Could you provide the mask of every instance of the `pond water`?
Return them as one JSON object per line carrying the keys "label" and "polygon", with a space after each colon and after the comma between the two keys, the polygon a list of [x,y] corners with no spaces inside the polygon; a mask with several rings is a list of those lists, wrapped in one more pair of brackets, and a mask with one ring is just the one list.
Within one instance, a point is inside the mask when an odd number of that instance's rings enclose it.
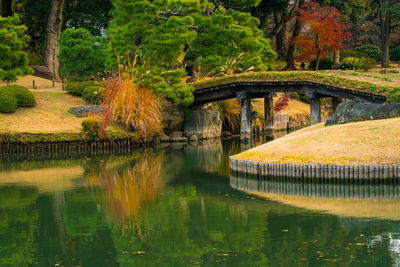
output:
{"label": "pond water", "polygon": [[231,176],[228,167],[228,156],[250,147],[235,140],[225,141],[210,141],[197,146],[191,145],[139,150],[129,155],[111,155],[83,156],[79,158],[57,155],[51,158],[17,159],[0,159],[0,266],[22,266],[296,266],[397,266],[400,262],[400,189],[398,184],[379,184],[307,183],[285,179],[259,179]]}

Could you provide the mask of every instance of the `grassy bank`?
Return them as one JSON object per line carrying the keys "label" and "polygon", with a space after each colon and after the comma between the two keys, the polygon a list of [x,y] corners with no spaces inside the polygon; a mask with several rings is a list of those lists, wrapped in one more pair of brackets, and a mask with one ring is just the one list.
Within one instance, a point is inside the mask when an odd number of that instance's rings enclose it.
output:
{"label": "grassy bank", "polygon": [[32,108],[20,108],[14,113],[8,114],[0,113],[0,133],[19,133],[23,132],[28,133],[79,133],[81,129],[82,118],[77,118],[68,112],[69,108],[78,106],[87,105],[87,103],[81,98],[72,96],[62,91],[53,91],[31,90],[36,98],[37,105]]}
{"label": "grassy bank", "polygon": [[295,132],[291,134],[234,156],[235,158],[254,161],[273,163],[314,164],[358,165],[383,165],[400,164],[400,118],[383,120],[359,122],[325,127],[321,124],[315,125]]}
{"label": "grassy bank", "polygon": [[[0,113],[0,143],[26,143],[49,142],[64,142],[89,141],[90,139],[81,132],[82,128],[81,124],[84,119],[75,117],[68,112],[69,108],[79,106],[88,105],[82,98],[69,95],[67,92],[57,91],[32,90],[38,104],[32,108],[20,108],[14,113],[8,114]],[[126,131],[118,127],[109,127],[107,130],[107,140],[124,139],[135,139],[134,134]]]}

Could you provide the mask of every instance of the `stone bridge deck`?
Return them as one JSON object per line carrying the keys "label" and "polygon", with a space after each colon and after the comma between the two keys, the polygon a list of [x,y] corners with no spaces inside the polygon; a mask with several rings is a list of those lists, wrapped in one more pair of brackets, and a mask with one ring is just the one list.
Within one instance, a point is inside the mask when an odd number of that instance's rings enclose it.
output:
{"label": "stone bridge deck", "polygon": [[265,113],[266,129],[271,129],[273,126],[273,95],[278,92],[304,92],[311,101],[310,108],[311,115],[310,116],[311,124],[319,123],[321,119],[320,99],[325,98],[332,97],[333,107],[335,110],[341,99],[346,99],[353,100],[357,102],[383,104],[387,100],[385,95],[354,88],[342,87],[315,81],[301,80],[261,80],[241,79],[239,76],[237,80],[227,81],[219,83],[217,79],[214,84],[195,83],[194,101],[193,105],[199,105],[217,101],[235,98],[241,100],[241,135],[243,140],[249,138],[251,131],[251,107],[250,100],[253,98],[265,98],[265,105],[264,109]]}

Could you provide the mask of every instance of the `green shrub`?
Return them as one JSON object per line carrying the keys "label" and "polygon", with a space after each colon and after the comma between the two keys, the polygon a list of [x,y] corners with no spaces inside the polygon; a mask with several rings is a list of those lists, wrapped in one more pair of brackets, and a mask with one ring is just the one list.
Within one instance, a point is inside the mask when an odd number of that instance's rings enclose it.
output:
{"label": "green shrub", "polygon": [[18,107],[18,102],[14,93],[10,90],[4,87],[0,87],[0,112],[5,113],[11,113],[15,112]]}
{"label": "green shrub", "polygon": [[365,57],[360,58],[352,57],[347,57],[349,58],[344,58],[342,64],[340,68],[343,70],[359,70],[364,69],[362,70],[368,71],[372,66],[376,64],[376,62],[373,58]]}
{"label": "green shrub", "polygon": [[342,64],[340,68],[343,70],[358,70],[362,69],[362,63],[360,58],[354,57],[346,57],[348,58],[344,58]]}
{"label": "green shrub", "polygon": [[400,45],[390,50],[389,55],[390,55],[390,59],[393,61],[400,61]]}
{"label": "green shrub", "polygon": [[349,57],[353,57],[358,58],[367,57],[368,55],[362,52],[353,50],[341,50],[340,53],[340,60],[342,63],[344,59]]}
{"label": "green shrub", "polygon": [[86,87],[83,92],[82,97],[87,101],[91,103],[96,105],[100,104],[101,101],[103,96],[101,91],[100,89],[100,85],[91,85],[93,86]]}
{"label": "green shrub", "polygon": [[357,51],[361,52],[365,54],[369,57],[374,59],[377,61],[381,61],[382,55],[382,51],[380,47],[375,45],[363,45],[356,48],[354,49]]}
{"label": "green shrub", "polygon": [[87,117],[82,123],[83,131],[84,134],[91,139],[95,139],[99,137],[99,133],[101,128],[101,120],[99,116],[93,113],[89,113]]}
{"label": "green shrub", "polygon": [[400,103],[400,90],[398,89],[396,90],[392,90],[388,95],[386,101],[386,103]]}
{"label": "green shrub", "polygon": [[32,92],[28,89],[25,87],[17,85],[11,85],[9,86],[4,86],[5,89],[8,90],[12,91],[15,95],[16,99],[17,99],[18,107],[32,107],[36,105],[36,101],[34,96]]}
{"label": "green shrub", "polygon": [[[334,62],[333,63],[333,59],[321,59],[319,63],[319,70],[329,70],[331,69]],[[310,62],[308,68],[311,69],[315,69],[316,67],[316,60],[314,60]]]}
{"label": "green shrub", "polygon": [[11,85],[9,86],[4,86],[0,87],[0,112],[7,113],[11,113],[15,112],[18,107],[32,107],[36,105],[36,101],[34,96],[32,92],[31,92],[26,88],[22,86],[16,85]]}
{"label": "green shrub", "polygon": [[93,81],[86,81],[84,82],[70,82],[65,86],[65,90],[69,92],[71,94],[77,96],[83,96],[84,90],[88,87],[99,85],[99,82]]}

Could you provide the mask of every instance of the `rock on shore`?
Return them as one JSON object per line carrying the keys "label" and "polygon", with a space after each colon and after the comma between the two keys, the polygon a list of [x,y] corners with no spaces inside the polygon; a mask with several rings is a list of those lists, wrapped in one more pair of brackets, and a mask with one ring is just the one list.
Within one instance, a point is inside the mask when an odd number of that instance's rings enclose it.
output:
{"label": "rock on shore", "polygon": [[400,117],[400,103],[392,103],[383,105],[377,104],[358,104],[352,101],[348,101],[340,104],[330,119],[326,121],[325,126],[361,121],[385,119],[389,118]]}

